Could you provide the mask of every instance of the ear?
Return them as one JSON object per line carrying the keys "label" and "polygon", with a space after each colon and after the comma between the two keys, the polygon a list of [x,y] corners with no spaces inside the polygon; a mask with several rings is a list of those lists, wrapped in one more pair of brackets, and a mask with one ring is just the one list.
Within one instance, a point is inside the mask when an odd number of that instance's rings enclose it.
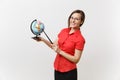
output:
{"label": "ear", "polygon": [[83,21],[81,21],[81,24],[83,24]]}
{"label": "ear", "polygon": [[81,21],[80,26],[80,28],[83,23],[83,21]]}

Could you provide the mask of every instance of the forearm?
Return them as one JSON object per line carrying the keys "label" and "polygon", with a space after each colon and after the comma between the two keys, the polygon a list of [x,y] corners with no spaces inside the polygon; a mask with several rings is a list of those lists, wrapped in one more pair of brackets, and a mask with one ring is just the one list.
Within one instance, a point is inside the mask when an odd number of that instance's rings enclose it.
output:
{"label": "forearm", "polygon": [[54,51],[64,57],[70,61],[74,63],[77,63],[79,61],[79,57],[75,55],[70,55],[70,54],[65,52],[58,48],[58,46],[54,46],[53,49]]}
{"label": "forearm", "polygon": [[79,60],[76,56],[72,55],[69,54],[63,51],[60,51],[59,54],[64,57],[70,61],[74,63],[78,63],[79,61]]}
{"label": "forearm", "polygon": [[52,44],[47,40],[43,38],[41,38],[41,42],[42,40],[46,45],[52,49]]}

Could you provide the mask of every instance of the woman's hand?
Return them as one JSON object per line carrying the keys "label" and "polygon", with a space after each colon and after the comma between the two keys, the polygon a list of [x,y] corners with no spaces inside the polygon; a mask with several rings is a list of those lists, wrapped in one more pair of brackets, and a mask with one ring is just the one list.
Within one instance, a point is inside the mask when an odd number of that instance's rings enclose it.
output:
{"label": "woman's hand", "polygon": [[54,45],[53,43],[52,48],[56,53],[60,53],[61,50],[59,49],[58,45]]}

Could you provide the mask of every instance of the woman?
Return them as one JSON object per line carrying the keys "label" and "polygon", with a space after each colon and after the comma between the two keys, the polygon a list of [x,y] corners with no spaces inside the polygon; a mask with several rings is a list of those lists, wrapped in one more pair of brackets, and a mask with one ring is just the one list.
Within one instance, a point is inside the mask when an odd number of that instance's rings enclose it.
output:
{"label": "woman", "polygon": [[66,28],[62,29],[60,33],[59,32],[58,37],[52,45],[48,40],[47,40],[41,37],[38,39],[34,39],[38,41],[42,41],[46,44],[57,53],[54,63],[55,75],[55,80],[77,80],[77,67],[76,65],[79,61],[81,57],[85,42],[85,40],[81,33],[80,28],[84,22],[85,18],[85,15],[83,11],[81,10],[77,10],[73,11],[70,15],[68,19],[68,28]]}

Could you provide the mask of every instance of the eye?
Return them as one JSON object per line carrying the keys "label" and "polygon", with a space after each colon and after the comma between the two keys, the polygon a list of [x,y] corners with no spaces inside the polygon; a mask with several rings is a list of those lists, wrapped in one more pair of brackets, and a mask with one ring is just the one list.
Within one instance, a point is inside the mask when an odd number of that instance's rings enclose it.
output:
{"label": "eye", "polygon": [[75,18],[75,20],[79,20],[81,19]]}
{"label": "eye", "polygon": [[78,18],[70,17],[70,19],[78,21],[79,20],[81,19]]}
{"label": "eye", "polygon": [[72,17],[70,17],[70,19],[75,19]]}

